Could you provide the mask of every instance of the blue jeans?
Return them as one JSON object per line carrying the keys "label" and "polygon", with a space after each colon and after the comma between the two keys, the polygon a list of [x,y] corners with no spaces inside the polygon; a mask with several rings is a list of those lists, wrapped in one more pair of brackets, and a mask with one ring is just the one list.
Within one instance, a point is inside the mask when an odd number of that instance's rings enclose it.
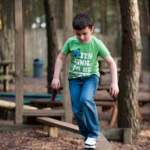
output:
{"label": "blue jeans", "polygon": [[96,92],[96,90],[98,86],[99,81],[99,77],[96,75],[92,75],[89,77],[83,77],[75,79],[69,79],[69,84],[71,99],[72,105],[72,109],[78,124],[80,132],[85,138],[89,137],[98,138],[100,131],[99,122],[98,118],[97,109],[94,100],[94,96]]}

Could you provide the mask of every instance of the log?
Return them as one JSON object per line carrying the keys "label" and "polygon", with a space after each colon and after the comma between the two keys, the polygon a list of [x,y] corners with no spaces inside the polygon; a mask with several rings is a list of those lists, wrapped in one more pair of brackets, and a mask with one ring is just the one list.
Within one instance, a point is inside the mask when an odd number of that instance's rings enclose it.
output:
{"label": "log", "polygon": [[[9,102],[4,100],[0,100],[0,107],[10,109],[15,109],[16,108],[16,104],[13,102]],[[25,105],[23,107],[24,110],[36,110],[39,108],[36,107]]]}
{"label": "log", "polygon": [[132,144],[133,139],[132,138],[132,129],[130,128],[103,128],[101,131],[108,140],[113,141],[123,142],[125,144]]}
{"label": "log", "polygon": [[119,128],[104,128],[102,129],[101,130],[101,131],[108,140],[113,141],[123,142],[124,130],[125,129]]}

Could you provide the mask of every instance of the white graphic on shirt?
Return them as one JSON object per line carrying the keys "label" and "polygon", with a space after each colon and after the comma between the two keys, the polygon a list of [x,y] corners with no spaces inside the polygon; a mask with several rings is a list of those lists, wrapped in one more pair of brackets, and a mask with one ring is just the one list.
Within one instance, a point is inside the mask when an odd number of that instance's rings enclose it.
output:
{"label": "white graphic on shirt", "polygon": [[85,53],[81,52],[79,58],[74,58],[74,65],[72,67],[72,71],[75,72],[73,73],[78,72],[79,75],[82,71],[82,74],[86,74],[85,75],[90,73],[91,72],[91,68],[90,61],[93,57],[93,54],[91,53]]}

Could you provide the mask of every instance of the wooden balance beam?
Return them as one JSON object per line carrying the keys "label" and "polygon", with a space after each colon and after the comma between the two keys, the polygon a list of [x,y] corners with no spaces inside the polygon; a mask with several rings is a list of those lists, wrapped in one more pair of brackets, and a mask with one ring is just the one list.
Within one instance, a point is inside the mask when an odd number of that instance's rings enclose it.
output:
{"label": "wooden balance beam", "polygon": [[[44,117],[37,117],[37,121],[43,124],[48,126],[49,130],[48,128],[48,135],[52,137],[58,137],[58,129],[57,127],[68,130],[68,131],[72,131],[73,132],[79,133],[79,130],[77,126],[70,123],[65,122],[57,120],[52,118]],[[103,135],[102,133],[101,133],[97,141],[97,146],[96,150],[112,150],[112,146]]]}

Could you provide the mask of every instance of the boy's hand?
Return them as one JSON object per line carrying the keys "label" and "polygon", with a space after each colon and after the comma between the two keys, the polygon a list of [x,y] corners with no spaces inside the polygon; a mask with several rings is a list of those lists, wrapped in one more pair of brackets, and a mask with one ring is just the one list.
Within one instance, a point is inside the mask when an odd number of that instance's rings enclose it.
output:
{"label": "boy's hand", "polygon": [[109,92],[111,96],[116,98],[119,92],[119,89],[118,84],[112,83],[111,84],[109,90]]}
{"label": "boy's hand", "polygon": [[58,90],[60,87],[60,80],[56,78],[53,78],[52,82],[51,83],[51,87],[54,89]]}

